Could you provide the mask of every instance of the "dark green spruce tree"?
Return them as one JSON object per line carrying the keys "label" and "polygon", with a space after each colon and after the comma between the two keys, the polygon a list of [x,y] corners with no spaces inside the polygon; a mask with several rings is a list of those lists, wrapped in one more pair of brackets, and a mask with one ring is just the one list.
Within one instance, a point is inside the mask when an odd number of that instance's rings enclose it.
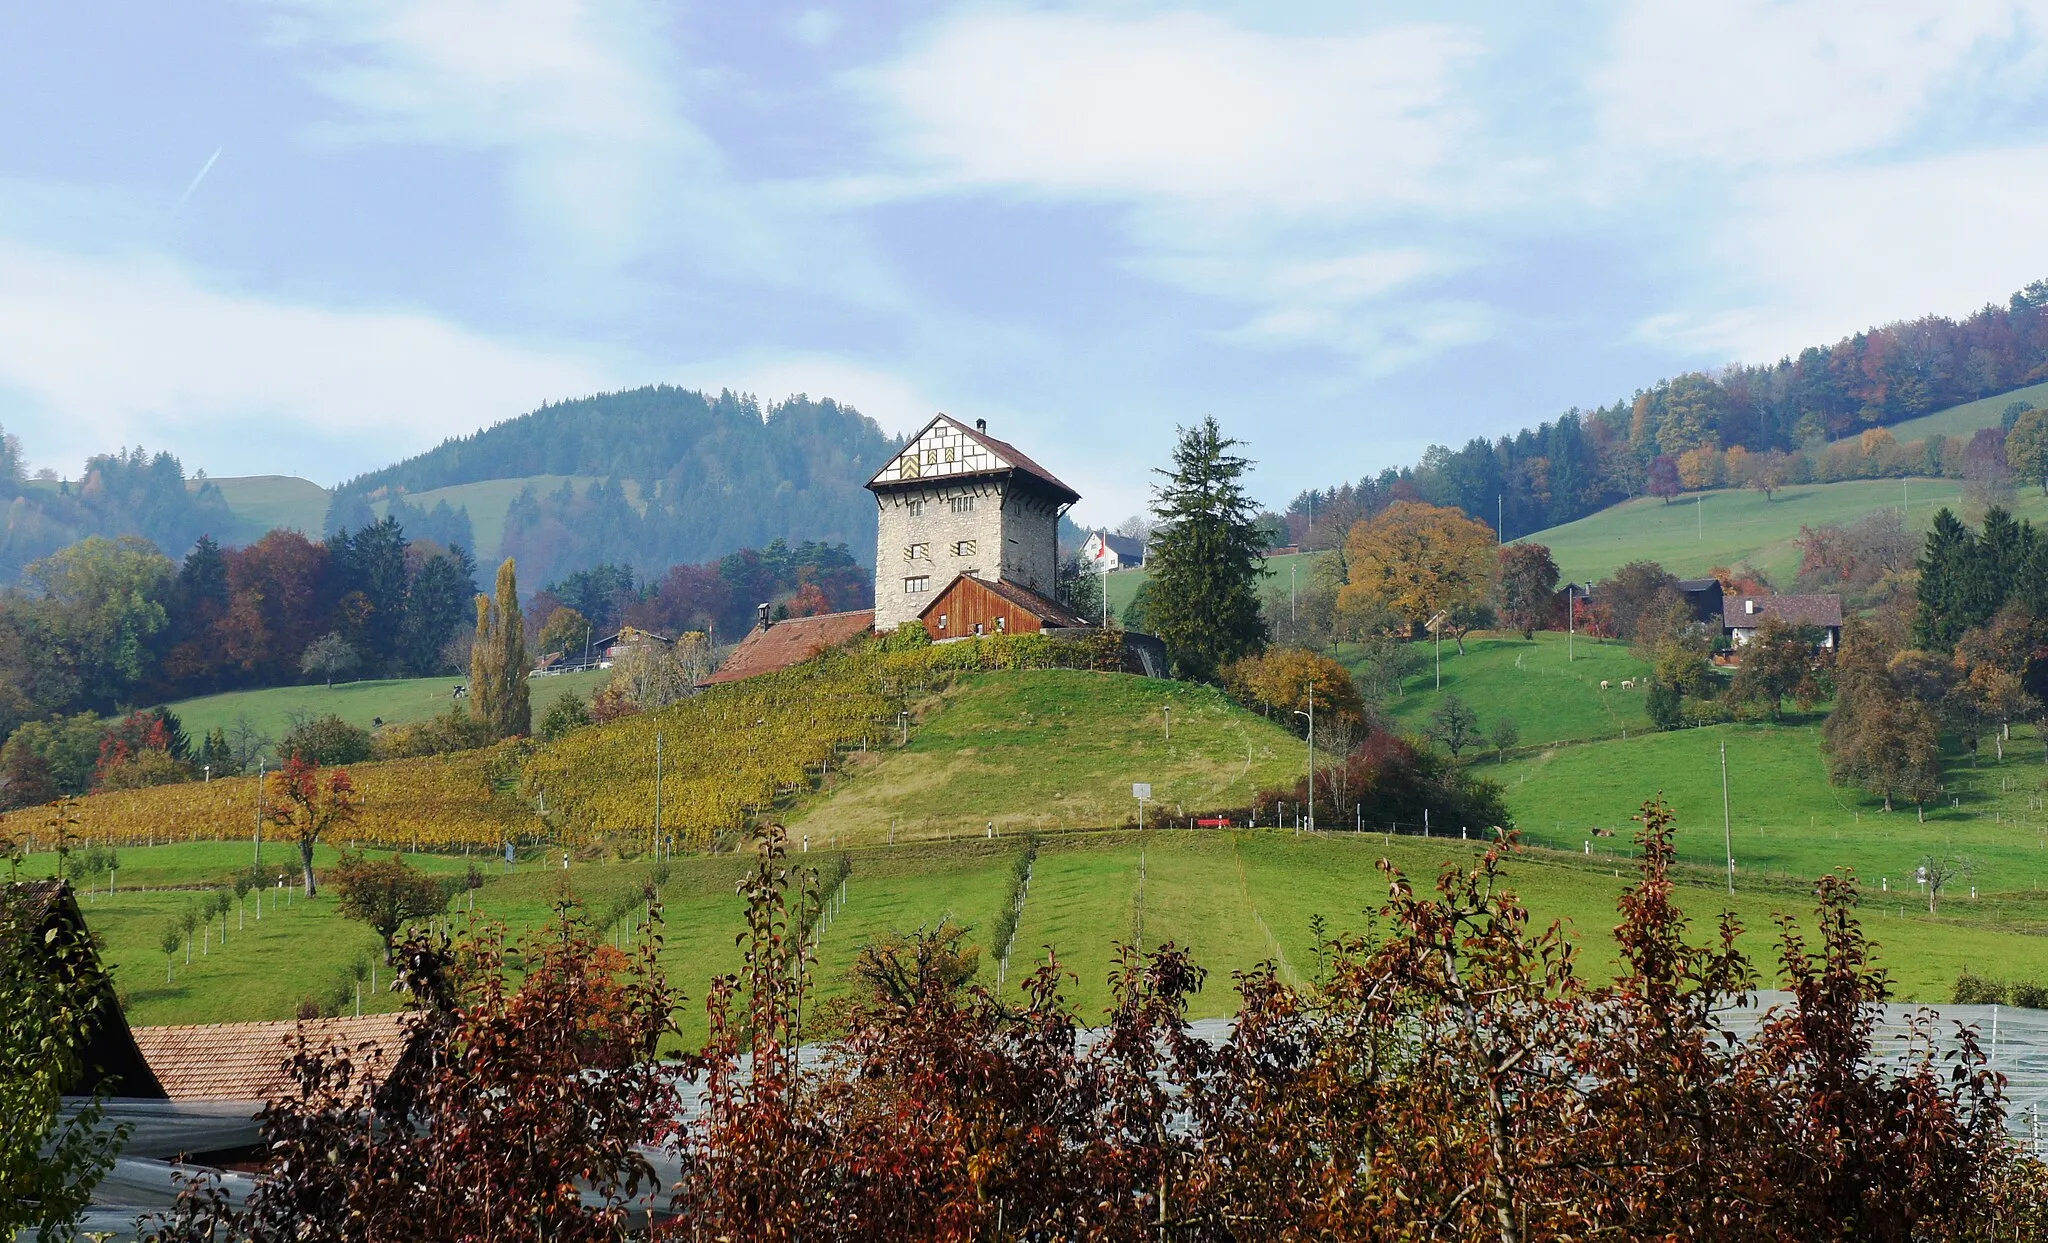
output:
{"label": "dark green spruce tree", "polygon": [[1255,586],[1263,574],[1264,535],[1255,524],[1256,508],[1240,483],[1251,462],[1231,452],[1241,442],[1223,437],[1213,416],[1193,427],[1181,429],[1171,469],[1154,471],[1165,480],[1154,487],[1153,513],[1158,523],[1147,558],[1150,574],[1146,619],[1167,647],[1179,676],[1208,681],[1227,663],[1262,649],[1268,637]]}
{"label": "dark green spruce tree", "polygon": [[1966,619],[1976,557],[1975,536],[1951,511],[1944,507],[1936,515],[1919,564],[1918,607],[1914,640],[1915,646],[1927,650],[1948,650],[1969,623]]}

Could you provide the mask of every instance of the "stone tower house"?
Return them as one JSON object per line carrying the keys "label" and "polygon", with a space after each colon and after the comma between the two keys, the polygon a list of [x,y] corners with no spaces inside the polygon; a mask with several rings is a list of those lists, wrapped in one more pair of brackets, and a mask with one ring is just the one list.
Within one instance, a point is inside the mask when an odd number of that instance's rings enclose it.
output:
{"label": "stone tower house", "polygon": [[1006,442],[987,436],[984,420],[971,428],[941,413],[866,485],[876,496],[879,509],[875,591],[875,629],[886,632],[918,616],[930,601],[961,575],[1016,584],[1050,600],[1056,593],[1059,518],[1080,495]]}

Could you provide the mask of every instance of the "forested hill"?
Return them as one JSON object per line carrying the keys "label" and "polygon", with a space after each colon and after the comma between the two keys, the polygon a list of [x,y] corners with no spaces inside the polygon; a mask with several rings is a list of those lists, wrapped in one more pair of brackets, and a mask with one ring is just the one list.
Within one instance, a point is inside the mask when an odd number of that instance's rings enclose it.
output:
{"label": "forested hill", "polygon": [[861,487],[901,445],[851,406],[801,397],[763,407],[751,397],[656,386],[550,404],[387,468],[351,480],[336,490],[328,528],[361,526],[375,500],[494,480],[552,477],[521,493],[506,512],[501,551],[519,559],[522,578],[539,582],[603,562],[628,563],[646,574],[773,541],[843,543],[858,551],[874,547],[874,503]]}
{"label": "forested hill", "polygon": [[1871,437],[1858,462],[1829,459],[1829,443],[2048,379],[2048,281],[2036,281],[2012,295],[2005,306],[1989,305],[1959,321],[1935,315],[1881,326],[1771,362],[1677,375],[1599,409],[1568,411],[1555,420],[1492,439],[1475,437],[1460,448],[1433,445],[1416,465],[1296,496],[1288,512],[1291,540],[1318,548],[1340,542],[1350,523],[1402,498],[1455,506],[1491,525],[1499,521],[1510,539],[1562,524],[1665,485],[1689,489],[1749,482],[1764,475],[1787,482],[1912,474],[1961,474],[1968,452],[1990,461],[2002,457],[2002,433],[1983,428],[1984,444],[1930,435],[1916,453],[1890,448],[1888,437]]}

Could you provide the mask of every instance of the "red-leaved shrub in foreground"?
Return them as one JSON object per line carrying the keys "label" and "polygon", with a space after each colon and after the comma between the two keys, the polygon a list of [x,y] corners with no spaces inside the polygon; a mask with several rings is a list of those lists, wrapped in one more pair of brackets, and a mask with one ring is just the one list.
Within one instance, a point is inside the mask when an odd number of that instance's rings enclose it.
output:
{"label": "red-leaved shrub in foreground", "polygon": [[[1388,897],[1370,935],[1321,937],[1312,981],[1290,985],[1271,964],[1236,976],[1242,1011],[1227,1042],[1195,1038],[1185,1016],[1204,975],[1182,948],[1119,952],[1107,1022],[1084,1032],[1049,959],[1014,1006],[961,979],[958,931],[912,934],[863,954],[852,999],[828,1010],[835,1041],[795,1054],[815,1007],[805,933],[817,901],[772,835],[742,890],[750,911],[743,972],[712,984],[710,1041],[699,1056],[662,1064],[653,1054],[671,1019],[651,948],[632,961],[593,944],[572,918],[531,950],[516,990],[491,937],[451,950],[416,940],[404,952],[423,1013],[405,1061],[366,1099],[350,1095],[347,1066],[301,1056],[306,1095],[271,1110],[272,1174],[249,1207],[229,1212],[196,1190],[163,1236],[373,1240],[598,1238],[635,1228],[625,1208],[649,1170],[633,1144],[657,1146],[679,1180],[659,1197],[653,1232],[673,1240],[1018,1240],[2033,1240],[2048,1232],[2048,1176],[2005,1137],[2002,1087],[1965,1031],[1958,1050],[1936,1055],[1927,1020],[1901,1062],[1872,1047],[1873,1006],[1887,987],[1855,920],[1853,881],[1823,879],[1813,921],[1780,920],[1780,976],[1797,998],[1740,1041],[1724,1027],[1720,1009],[1754,985],[1730,915],[1700,945],[1672,901],[1670,812],[1654,802],[1643,813],[1641,877],[1621,898],[1620,970],[1613,982],[1584,978],[1559,927],[1535,928],[1501,872],[1512,839],[1421,893],[1387,867]],[[695,1077],[702,1104],[681,1120],[676,1081]]]}

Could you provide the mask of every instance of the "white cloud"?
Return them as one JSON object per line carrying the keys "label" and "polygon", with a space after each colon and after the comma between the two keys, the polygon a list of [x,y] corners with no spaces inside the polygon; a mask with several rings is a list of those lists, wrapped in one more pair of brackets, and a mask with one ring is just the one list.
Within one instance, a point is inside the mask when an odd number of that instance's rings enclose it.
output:
{"label": "white cloud", "polygon": [[1322,38],[1258,33],[1200,14],[1130,17],[976,8],[941,23],[897,62],[853,79],[878,101],[889,147],[904,163],[911,192],[995,186],[1055,198],[1109,201],[1185,200],[1232,212],[1328,213],[1433,200],[1433,181],[1469,120],[1452,95],[1452,73],[1477,50],[1467,34],[1439,25],[1402,26],[1365,34]]}
{"label": "white cloud", "polygon": [[25,418],[10,418],[36,460],[72,470],[86,454],[134,443],[176,448],[192,467],[218,473],[291,470],[327,483],[533,408],[545,399],[579,395],[618,383],[614,369],[589,356],[491,339],[427,314],[403,310],[339,310],[275,303],[207,286],[173,261],[154,256],[87,257],[0,241],[0,391],[16,394]]}
{"label": "white cloud", "polygon": [[786,27],[791,37],[804,44],[815,47],[829,42],[837,35],[843,24],[843,17],[837,12],[820,8],[811,8],[803,11],[790,20]]}
{"label": "white cloud", "polygon": [[1999,0],[1898,0],[1880,5],[1853,0],[1633,0],[1616,21],[1608,63],[1591,78],[1604,157],[1622,166],[1639,160],[1782,167],[1881,149],[1909,135],[1932,99],[1981,51],[2010,56],[2028,4]]}
{"label": "white cloud", "polygon": [[414,143],[504,153],[517,201],[531,223],[586,262],[619,263],[645,251],[666,224],[662,211],[690,183],[718,182],[722,175],[717,149],[682,113],[659,6],[635,1],[598,5],[577,0],[276,0],[276,38],[305,54],[307,79],[346,110],[316,133],[332,140]]}
{"label": "white cloud", "polygon": [[1765,361],[1810,344],[1826,344],[1869,325],[1935,313],[1961,317],[1988,303],[2003,303],[2013,289],[2048,274],[2048,233],[2041,230],[2038,204],[2048,199],[2048,145],[1965,154],[1867,169],[1813,169],[1759,177],[1738,194],[1732,210],[1708,233],[1709,271],[1727,274],[1715,289],[1683,291],[1690,301],[1732,309],[1665,311],[1642,322],[1640,336],[1693,351],[1721,350],[1730,358]]}

